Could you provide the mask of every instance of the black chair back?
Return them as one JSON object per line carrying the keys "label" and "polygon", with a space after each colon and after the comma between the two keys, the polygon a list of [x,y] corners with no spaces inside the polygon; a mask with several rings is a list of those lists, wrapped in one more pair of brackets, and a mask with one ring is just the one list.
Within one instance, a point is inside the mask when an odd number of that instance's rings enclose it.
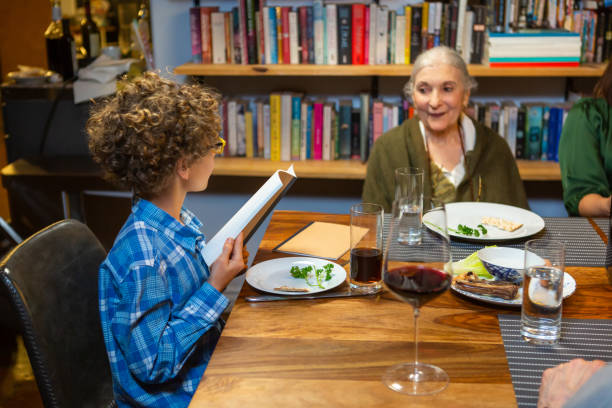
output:
{"label": "black chair back", "polygon": [[97,407],[114,406],[111,375],[100,323],[98,303],[98,269],[107,254],[99,241],[86,225],[74,220],[62,220],[36,233],[9,252],[0,262],[0,281],[9,296],[20,323],[25,344],[43,402],[46,408]]}

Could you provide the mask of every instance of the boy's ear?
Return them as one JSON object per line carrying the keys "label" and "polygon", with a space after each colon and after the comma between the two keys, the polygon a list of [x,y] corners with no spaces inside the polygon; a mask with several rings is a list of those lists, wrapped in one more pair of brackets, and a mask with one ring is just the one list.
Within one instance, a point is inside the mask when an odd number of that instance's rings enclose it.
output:
{"label": "boy's ear", "polygon": [[181,158],[177,161],[176,170],[176,171],[178,175],[181,179],[188,179],[190,174],[190,170],[186,163],[185,159]]}

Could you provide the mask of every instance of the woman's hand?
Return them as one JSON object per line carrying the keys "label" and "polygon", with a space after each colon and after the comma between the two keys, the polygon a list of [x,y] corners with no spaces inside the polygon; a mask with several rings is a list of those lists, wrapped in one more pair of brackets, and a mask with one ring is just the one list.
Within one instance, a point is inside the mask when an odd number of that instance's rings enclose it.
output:
{"label": "woman's hand", "polygon": [[248,259],[248,254],[243,246],[243,233],[240,233],[236,239],[228,238],[224,244],[222,253],[212,265],[208,281],[210,285],[216,288],[219,292],[223,291],[230,281],[240,273],[246,266],[243,256],[245,251]]}
{"label": "woman's hand", "polygon": [[565,363],[545,370],[542,376],[542,380],[539,392],[538,408],[561,408],[596,371],[607,364],[601,360],[587,361],[580,359],[575,359]]}

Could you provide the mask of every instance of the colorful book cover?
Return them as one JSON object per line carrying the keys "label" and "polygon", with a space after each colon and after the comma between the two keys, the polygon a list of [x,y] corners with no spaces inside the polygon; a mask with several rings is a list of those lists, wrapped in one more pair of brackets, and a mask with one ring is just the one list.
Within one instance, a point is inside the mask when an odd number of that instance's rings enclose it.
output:
{"label": "colorful book cover", "polygon": [[270,95],[270,159],[274,161],[279,161],[281,158],[281,98],[280,94],[274,93]]}
{"label": "colorful book cover", "polygon": [[325,6],[326,10],[325,20],[326,24],[326,36],[325,45],[327,48],[327,57],[326,64],[331,65],[338,65],[338,27],[337,4],[328,4]]}
{"label": "colorful book cover", "polygon": [[370,7],[366,6],[364,10],[364,38],[363,45],[364,43],[363,52],[363,63],[367,66],[370,62],[369,58],[370,54],[370,29],[371,25],[370,16]]}
{"label": "colorful book cover", "polygon": [[261,64],[265,64],[265,42],[263,22],[264,15],[262,10],[258,10],[255,12],[256,26],[257,58],[257,63]]}
{"label": "colorful book cover", "polygon": [[340,142],[339,133],[339,120],[337,112],[334,105],[332,105],[331,110],[331,154],[330,156],[333,161],[339,159]]}
{"label": "colorful book cover", "polygon": [[539,160],[541,151],[542,130],[543,112],[543,107],[540,105],[527,104],[527,122],[526,127],[527,131],[526,133],[527,141],[526,150],[527,158],[531,160]]}
{"label": "colorful book cover", "polygon": [[283,51],[283,28],[282,11],[282,7],[278,6],[275,8],[276,12],[277,46],[277,50],[278,64],[289,63],[284,61],[283,56],[284,58]]}
{"label": "colorful book cover", "polygon": [[404,64],[411,64],[411,38],[412,30],[411,26],[412,22],[412,6],[405,6],[405,23],[404,54]]}
{"label": "colorful book cover", "polygon": [[540,158],[543,160],[547,160],[548,149],[549,145],[549,127],[550,111],[550,107],[544,105],[542,115],[541,148],[540,150],[541,154]]}
{"label": "colorful book cover", "polygon": [[345,101],[340,101],[339,108],[339,159],[349,159],[351,156],[351,135],[352,125],[351,127],[352,119],[352,102],[349,100]]}
{"label": "colorful book cover", "polygon": [[318,160],[322,160],[323,138],[323,102],[319,101],[313,103],[313,159]]}
{"label": "colorful book cover", "polygon": [[292,105],[291,110],[292,125],[291,138],[291,160],[300,160],[301,140],[301,95],[297,94],[293,94],[291,97],[291,101]]}
{"label": "colorful book cover", "polygon": [[337,15],[338,59],[338,64],[345,65],[353,63],[352,60],[352,49],[355,44],[351,42],[351,33],[352,31],[351,26],[352,22],[351,13],[351,4],[339,4],[337,7]]}
{"label": "colorful book cover", "polygon": [[212,12],[216,12],[220,9],[217,7],[200,7],[201,36],[202,56],[202,63],[207,64],[212,64],[212,33],[211,16]]}
{"label": "colorful book cover", "polygon": [[240,32],[240,15],[238,7],[232,8],[233,40],[233,45],[234,53],[233,51],[234,60],[233,62],[237,64],[242,64],[242,44]]}
{"label": "colorful book cover", "polygon": [[372,107],[372,112],[373,134],[373,143],[383,134],[384,124],[384,106],[382,101],[377,100],[373,102]]}
{"label": "colorful book cover", "polygon": [[412,65],[415,61],[417,56],[420,54],[422,41],[421,37],[422,33],[422,7],[418,6],[412,6],[411,17],[411,27],[410,56],[410,62]]}
{"label": "colorful book cover", "polygon": [[303,64],[309,64],[308,51],[308,25],[307,12],[308,6],[302,6],[298,8],[299,18],[300,40],[301,53],[301,57],[300,62]]}
{"label": "colorful book cover", "polygon": [[264,159],[271,160],[271,141],[270,137],[271,133],[271,125],[270,104],[265,102],[263,105],[263,155]]}
{"label": "colorful book cover", "polygon": [[324,64],[325,59],[324,56],[324,44],[325,36],[324,15],[323,0],[313,0],[313,14],[314,36],[314,50],[315,64]]}
{"label": "colorful book cover", "polygon": [[256,128],[257,132],[256,131],[257,148],[255,154],[256,157],[264,157],[264,113],[263,108],[264,102],[258,99],[255,103],[256,110],[255,113]]}
{"label": "colorful book cover", "polygon": [[300,64],[300,59],[298,31],[298,21],[297,12],[291,11],[289,13],[289,36],[290,58],[290,64]]}
{"label": "colorful book cover", "polygon": [[246,32],[247,54],[249,64],[257,64],[257,44],[256,31],[255,8],[255,0],[245,0],[246,4],[245,16],[246,18]]}
{"label": "colorful book cover", "polygon": [[301,117],[300,124],[300,160],[306,160],[308,153],[308,147],[307,130],[309,125],[307,120],[308,114],[308,107],[309,103],[305,100],[302,100],[300,108],[301,112],[300,119]]}
{"label": "colorful book cover", "polygon": [[224,13],[225,19],[225,38],[226,60],[228,64],[232,64],[234,60],[233,37],[233,29],[232,14],[233,13],[229,12]]}
{"label": "colorful book cover", "polygon": [[542,152],[544,157],[545,153],[545,160],[554,161],[559,137],[556,131],[560,130],[559,124],[562,120],[559,114],[560,112],[562,115],[562,110],[557,107],[550,107],[549,113],[548,128],[548,143],[547,150]]}
{"label": "colorful book cover", "polygon": [[351,29],[349,33],[352,31],[352,43],[351,58],[352,64],[357,65],[364,64],[364,49],[365,27],[365,14],[366,6],[363,4],[353,4],[351,12]]}
{"label": "colorful book cover", "polygon": [[308,64],[315,64],[315,57],[314,36],[314,32],[313,11],[313,7],[308,5],[307,10],[307,27],[308,49]]}
{"label": "colorful book cover", "polygon": [[271,44],[270,21],[270,12],[269,7],[264,7],[261,11],[263,18],[263,26],[264,48],[264,64],[271,64],[272,62],[270,50]]}
{"label": "colorful book cover", "polygon": [[200,7],[192,7],[189,9],[190,25],[190,32],[191,42],[192,56],[191,61],[194,63],[202,63],[201,28],[201,16]]}
{"label": "colorful book cover", "polygon": [[278,32],[277,25],[277,13],[275,7],[269,7],[269,30],[270,40],[269,38],[270,46],[270,64],[279,64],[278,51],[278,40],[277,36]]}
{"label": "colorful book cover", "polygon": [[241,58],[242,64],[249,64],[248,50],[247,25],[247,9],[246,0],[238,0],[239,20],[240,40],[241,54]]}
{"label": "colorful book cover", "polygon": [[290,7],[280,7],[281,11],[282,37],[282,64],[290,64],[291,62],[290,34],[289,11]]}

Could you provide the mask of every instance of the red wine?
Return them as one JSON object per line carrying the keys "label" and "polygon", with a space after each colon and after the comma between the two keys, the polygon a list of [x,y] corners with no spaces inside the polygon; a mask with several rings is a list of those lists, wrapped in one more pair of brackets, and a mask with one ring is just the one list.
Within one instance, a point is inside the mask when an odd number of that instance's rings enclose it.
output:
{"label": "red wine", "polygon": [[373,283],[381,281],[382,251],[375,248],[355,248],[351,250],[350,263],[350,268],[351,280],[363,283]]}
{"label": "red wine", "polygon": [[424,266],[413,265],[415,266],[405,266],[389,270],[384,277],[384,282],[388,289],[405,301],[410,303],[418,308],[441,294],[450,286],[451,280],[451,276],[437,269]]}

